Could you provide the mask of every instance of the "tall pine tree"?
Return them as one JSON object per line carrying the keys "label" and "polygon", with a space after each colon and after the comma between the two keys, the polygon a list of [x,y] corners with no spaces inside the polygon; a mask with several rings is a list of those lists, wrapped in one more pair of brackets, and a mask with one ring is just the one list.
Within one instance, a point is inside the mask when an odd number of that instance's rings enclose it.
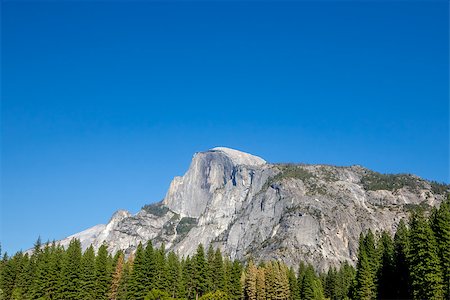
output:
{"label": "tall pine tree", "polygon": [[410,247],[409,256],[413,293],[413,297],[416,299],[443,299],[443,283],[442,281],[443,275],[441,270],[436,241],[432,230],[428,222],[424,217],[422,212],[415,212],[411,220]]}

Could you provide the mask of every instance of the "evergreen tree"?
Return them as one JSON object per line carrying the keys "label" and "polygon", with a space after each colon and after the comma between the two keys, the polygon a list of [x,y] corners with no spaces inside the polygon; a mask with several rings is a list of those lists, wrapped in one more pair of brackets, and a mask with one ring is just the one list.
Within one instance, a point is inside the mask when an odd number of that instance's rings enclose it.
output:
{"label": "evergreen tree", "polygon": [[297,278],[296,277],[294,269],[291,267],[288,272],[288,277],[290,292],[290,299],[293,300],[300,300],[300,292],[298,288]]}
{"label": "evergreen tree", "polygon": [[31,299],[29,292],[29,285],[34,275],[29,271],[33,268],[31,266],[32,262],[27,254],[21,256],[16,267],[16,277],[13,292],[12,299],[17,299],[24,300]]}
{"label": "evergreen tree", "polygon": [[96,263],[95,252],[92,244],[84,253],[82,257],[81,264],[80,284],[81,288],[79,292],[80,299],[87,300],[96,300]]}
{"label": "evergreen tree", "polygon": [[244,292],[244,299],[247,300],[256,300],[257,298],[257,268],[254,264],[252,260],[250,260],[246,270],[246,274],[245,279],[246,277]]}
{"label": "evergreen tree", "polygon": [[[156,289],[159,283],[158,281],[157,274],[158,271],[156,266],[157,262],[157,254],[153,247],[152,242],[148,241],[145,248],[143,264],[142,269],[144,278],[140,279],[142,283],[143,293],[146,294],[152,289]],[[135,263],[136,265],[136,260]]]}
{"label": "evergreen tree", "polygon": [[216,290],[214,279],[215,279],[214,268],[214,257],[215,257],[214,253],[214,249],[211,243],[209,246],[206,255],[206,260],[207,262],[206,267],[207,277],[206,275],[207,281],[206,283],[207,287],[207,292],[210,292]]}
{"label": "evergreen tree", "polygon": [[334,267],[330,267],[326,275],[324,283],[324,293],[326,297],[332,300],[334,300],[339,299],[338,284],[338,275],[336,270]]}
{"label": "evergreen tree", "polygon": [[450,299],[450,193],[446,200],[442,202],[439,208],[435,213],[432,219],[432,225],[433,229],[436,239],[438,247],[438,253],[440,258],[441,264],[441,268],[443,273],[444,293],[445,299]]}
{"label": "evergreen tree", "polygon": [[276,279],[274,270],[273,263],[269,261],[264,266],[265,277],[266,299],[268,300],[272,300],[276,299],[276,295],[275,282]]}
{"label": "evergreen tree", "polygon": [[443,283],[442,281],[443,275],[441,270],[436,241],[432,230],[427,220],[426,220],[421,212],[417,212],[413,214],[411,221],[410,247],[409,256],[413,293],[413,297],[416,299],[443,299]]}
{"label": "evergreen tree", "polygon": [[214,254],[214,256],[211,269],[212,269],[213,286],[213,290],[218,290],[223,291],[225,292],[227,290],[225,278],[225,274],[223,260],[221,252],[219,248],[217,248]]}
{"label": "evergreen tree", "polygon": [[242,270],[243,268],[240,262],[236,260],[234,260],[231,266],[230,274],[229,278],[230,280],[228,284],[229,288],[229,292],[228,294],[231,299],[232,300],[237,300],[241,299],[242,295],[242,282],[241,284]]}
{"label": "evergreen tree", "polygon": [[109,295],[109,299],[112,300],[117,300],[119,296],[120,288],[120,286],[122,279],[124,271],[124,256],[122,252],[120,252],[116,260],[115,258],[115,266],[114,271],[112,277],[111,285]]}
{"label": "evergreen tree", "polygon": [[123,272],[120,280],[119,287],[117,293],[117,300],[124,300],[128,299],[128,295],[129,285],[131,282],[133,265],[134,261],[134,256],[132,253],[128,258],[128,259],[125,264],[124,262]]}
{"label": "evergreen tree", "polygon": [[65,255],[65,251],[63,247],[58,245],[58,247],[54,241],[50,249],[50,255],[49,270],[47,278],[45,284],[46,298],[51,299],[60,299],[61,295],[59,295],[61,281],[63,261]]}
{"label": "evergreen tree", "polygon": [[196,254],[194,258],[194,270],[193,283],[195,294],[196,299],[201,296],[207,292],[207,264],[205,256],[204,248],[202,244],[200,244],[197,249]]}
{"label": "evergreen tree", "polygon": [[304,300],[312,300],[317,299],[316,297],[316,293],[315,289],[317,288],[316,283],[315,273],[313,268],[310,264],[306,269],[303,278],[302,282],[301,299]]}
{"label": "evergreen tree", "polygon": [[168,272],[165,251],[165,244],[163,243],[159,249],[154,253],[155,267],[155,275],[153,287],[157,289],[163,290],[167,290],[169,288],[167,279],[168,275]]}
{"label": "evergreen tree", "polygon": [[195,295],[194,276],[195,269],[194,266],[194,261],[195,257],[191,259],[188,255],[182,263],[184,283],[185,283],[185,294],[188,299],[192,299]]}
{"label": "evergreen tree", "polygon": [[351,285],[354,280],[356,271],[355,271],[354,267],[349,264],[349,263],[345,261],[341,266],[338,273],[338,286],[337,299],[346,299],[349,297]]}
{"label": "evergreen tree", "polygon": [[256,299],[259,300],[266,300],[266,296],[265,277],[265,273],[264,268],[260,267],[261,268],[257,268],[256,281],[256,292],[257,296]]}
{"label": "evergreen tree", "polygon": [[129,278],[129,281],[127,285],[127,299],[132,300],[143,300],[147,293],[146,280],[145,260],[145,256],[143,248],[142,243],[139,243],[135,253],[133,264]]}
{"label": "evergreen tree", "polygon": [[169,295],[172,297],[177,297],[178,281],[183,279],[178,276],[181,274],[180,269],[180,263],[178,258],[176,254],[172,251],[168,253],[167,260],[167,282]]}
{"label": "evergreen tree", "polygon": [[374,281],[373,274],[370,261],[365,251],[360,251],[358,258],[357,268],[355,281],[355,293],[354,298],[360,300],[367,300],[376,299],[375,286]]}
{"label": "evergreen tree", "polygon": [[211,292],[210,292],[206,294],[199,298],[199,300],[230,300],[229,295],[223,292],[218,290],[219,291]]}
{"label": "evergreen tree", "polygon": [[99,248],[95,261],[95,272],[96,282],[95,280],[96,298],[98,300],[107,300],[108,298],[109,291],[111,284],[111,260],[109,259],[108,252],[106,244],[102,244]]}
{"label": "evergreen tree", "polygon": [[393,299],[396,295],[395,288],[392,283],[395,281],[394,274],[395,270],[394,261],[394,247],[393,242],[391,237],[388,233],[384,231],[381,236],[379,243],[379,247],[381,255],[380,267],[378,271],[378,297],[382,299]]}
{"label": "evergreen tree", "polygon": [[412,298],[411,285],[410,273],[408,260],[409,238],[409,233],[407,228],[403,220],[401,220],[397,228],[396,233],[394,237],[394,277],[393,286],[395,290],[395,297],[399,299],[408,299]]}
{"label": "evergreen tree", "polygon": [[81,278],[81,260],[82,254],[80,241],[77,239],[72,239],[67,249],[64,254],[63,259],[61,273],[61,277],[57,299],[72,300],[78,300],[78,293],[81,287],[80,276]]}
{"label": "evergreen tree", "polygon": [[35,260],[36,267],[34,276],[31,282],[30,294],[33,299],[43,298],[47,293],[46,291],[47,283],[50,271],[51,249],[48,243],[47,243],[44,248],[39,258]]}

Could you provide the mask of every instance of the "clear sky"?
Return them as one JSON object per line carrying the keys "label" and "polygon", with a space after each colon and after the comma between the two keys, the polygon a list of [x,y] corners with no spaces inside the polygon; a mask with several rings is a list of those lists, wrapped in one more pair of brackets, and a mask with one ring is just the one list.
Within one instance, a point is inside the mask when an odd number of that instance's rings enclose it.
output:
{"label": "clear sky", "polygon": [[162,200],[173,176],[184,174],[193,154],[217,146],[228,146],[258,155],[271,162],[325,163],[339,165],[359,164],[380,172],[416,174],[428,179],[449,183],[449,16],[448,1],[248,1],[179,2],[173,1],[10,1],[1,3],[2,72],[1,111],[1,242],[3,249],[10,252],[29,248],[39,235],[45,240],[59,239],[99,223],[105,223],[116,209],[123,208],[135,213],[145,204]]}

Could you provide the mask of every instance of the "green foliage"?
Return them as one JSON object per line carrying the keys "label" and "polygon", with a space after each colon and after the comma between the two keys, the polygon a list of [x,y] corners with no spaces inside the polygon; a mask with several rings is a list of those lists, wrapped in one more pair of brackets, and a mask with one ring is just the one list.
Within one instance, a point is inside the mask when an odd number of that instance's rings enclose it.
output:
{"label": "green foliage", "polygon": [[96,298],[94,299],[101,300],[107,300],[108,298],[109,290],[111,285],[112,275],[112,267],[108,259],[108,255],[107,246],[104,244],[100,246],[98,251],[97,256],[95,260],[95,287],[96,293],[95,291]]}
{"label": "green foliage", "polygon": [[228,295],[225,293],[219,290],[214,291],[216,292],[210,292],[206,294],[199,298],[199,300],[228,300],[230,299]]}
{"label": "green foliage", "polygon": [[258,266],[250,262],[244,272],[241,262],[222,257],[220,250],[209,247],[206,256],[203,246],[199,245],[194,257],[181,258],[173,252],[166,254],[164,244],[157,250],[150,241],[144,246],[139,244],[134,254],[129,254],[127,260],[120,250],[113,258],[109,255],[105,245],[101,246],[96,254],[91,246],[82,254],[80,242],[74,238],[66,249],[60,246],[36,243],[35,252],[30,256],[19,252],[10,258],[6,253],[0,263],[0,299],[39,299],[43,300],[92,299],[124,300],[167,299],[289,300],[324,299],[447,299],[449,286],[450,198],[432,212],[429,220],[419,211],[414,214],[408,227],[402,220],[399,224],[393,240],[386,231],[376,236],[369,230],[365,235],[361,234],[356,272],[346,261],[337,268],[332,267],[325,273],[317,274],[311,265],[300,263],[297,274],[280,261],[261,262]]}
{"label": "green foliage", "polygon": [[187,217],[183,217],[178,224],[176,228],[176,230],[177,234],[182,235],[186,235],[191,229],[197,225],[197,219],[195,218]]}
{"label": "green foliage", "polygon": [[202,244],[200,244],[197,249],[196,254],[193,259],[194,264],[193,267],[194,272],[193,277],[193,286],[196,298],[201,296],[207,292],[208,286],[208,281],[207,262],[205,256],[204,248]]}
{"label": "green foliage", "polygon": [[377,277],[378,289],[378,297],[382,299],[391,299],[396,297],[395,289],[392,283],[395,281],[395,277],[394,252],[394,247],[393,242],[391,236],[387,232],[383,232],[380,239],[379,243],[378,250],[380,257],[380,265],[378,271]]}
{"label": "green foliage", "polygon": [[441,267],[443,274],[444,293],[445,299],[450,299],[450,195],[448,195],[447,199],[441,204],[438,210],[436,210],[432,217],[432,229],[433,229],[438,247],[438,253],[441,263]]}
{"label": "green foliage", "polygon": [[97,295],[96,290],[96,261],[94,248],[91,245],[84,253],[82,257],[81,268],[82,268],[81,277],[81,285],[80,294],[81,298],[86,300],[90,299],[95,300]]}
{"label": "green foliage", "polygon": [[415,212],[424,212],[429,211],[431,207],[430,206],[427,202],[426,199],[418,204],[409,203],[404,205],[405,209],[410,212],[414,213]]}
{"label": "green foliage", "polygon": [[146,257],[141,243],[139,243],[135,253],[134,261],[133,265],[127,286],[128,291],[127,295],[127,299],[131,300],[138,299],[143,299],[147,293],[147,288],[146,284],[147,280],[146,271]]}
{"label": "green foliage", "polygon": [[450,189],[450,185],[444,183],[440,183],[435,181],[431,181],[430,183],[432,192],[435,194],[443,194],[448,193]]}
{"label": "green foliage", "polygon": [[144,210],[149,213],[154,215],[158,217],[161,217],[165,215],[169,210],[169,208],[165,206],[160,202],[158,203],[151,204],[149,205],[145,205],[141,208]]}
{"label": "green foliage", "polygon": [[147,300],[175,300],[174,298],[170,297],[168,293],[164,291],[156,289],[152,289],[152,290],[148,292],[144,299]]}
{"label": "green foliage", "polygon": [[277,166],[280,170],[280,173],[279,173],[273,177],[273,182],[277,182],[285,178],[292,178],[299,179],[303,181],[307,180],[316,176],[307,170],[304,166],[292,164],[281,164]]}
{"label": "green foliage", "polygon": [[416,299],[443,299],[443,277],[438,254],[438,249],[434,235],[429,223],[421,213],[415,213],[412,218],[410,225],[411,226],[409,255],[408,255],[410,267],[413,292],[413,297]]}
{"label": "green foliage", "polygon": [[81,260],[82,254],[80,241],[73,238],[64,254],[63,259],[61,272],[61,276],[58,294],[62,299],[69,300],[78,300],[78,294],[81,288]]}
{"label": "green foliage", "polygon": [[394,276],[396,284],[394,285],[395,291],[394,298],[401,299],[408,299],[412,298],[412,295],[410,283],[411,282],[410,277],[409,267],[408,260],[409,238],[409,233],[405,223],[402,219],[398,226],[396,233],[394,237]]}
{"label": "green foliage", "polygon": [[413,190],[416,190],[420,184],[420,180],[409,174],[383,174],[371,171],[367,171],[369,172],[361,178],[361,182],[365,189],[374,191],[379,190],[384,190],[393,191],[404,187],[408,187]]}

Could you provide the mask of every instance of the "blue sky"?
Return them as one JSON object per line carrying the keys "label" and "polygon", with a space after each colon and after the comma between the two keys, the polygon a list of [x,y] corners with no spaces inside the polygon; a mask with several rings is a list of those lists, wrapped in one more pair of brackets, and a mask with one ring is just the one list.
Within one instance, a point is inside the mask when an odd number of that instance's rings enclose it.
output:
{"label": "blue sky", "polygon": [[271,162],[296,162],[347,165],[359,164],[380,172],[406,172],[442,182],[449,182],[449,120],[448,1],[442,1],[229,1],[197,2],[181,1],[95,1],[3,1],[2,5],[1,202],[1,241],[3,249],[10,252],[29,248],[39,235],[45,240],[59,239],[99,223],[106,223],[114,211],[122,207],[136,213],[144,204],[162,200],[173,176],[182,175],[188,167],[193,153],[217,146],[228,146],[258,155]]}

